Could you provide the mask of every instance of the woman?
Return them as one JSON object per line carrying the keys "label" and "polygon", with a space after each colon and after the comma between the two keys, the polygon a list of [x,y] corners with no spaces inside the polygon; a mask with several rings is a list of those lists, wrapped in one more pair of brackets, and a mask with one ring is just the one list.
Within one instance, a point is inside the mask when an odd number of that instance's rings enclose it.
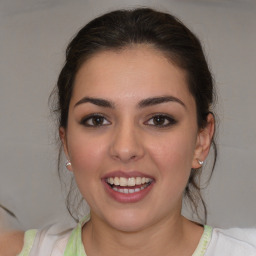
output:
{"label": "woman", "polygon": [[171,15],[148,9],[137,9],[130,11],[116,11],[99,17],[83,27],[67,47],[66,62],[59,76],[56,92],[58,96],[57,111],[59,115],[59,133],[67,160],[66,167],[73,174],[80,192],[90,207],[90,216],[85,217],[74,230],[63,230],[59,227],[54,226],[40,230],[31,230],[26,232],[22,251],[19,255],[178,255],[255,255],[256,251],[249,231],[234,230],[226,231],[204,226],[187,219],[181,215],[182,200],[187,198],[197,214],[200,202],[204,207],[200,192],[199,177],[204,163],[213,142],[215,121],[211,108],[214,96],[213,82],[199,40],[183,24]]}

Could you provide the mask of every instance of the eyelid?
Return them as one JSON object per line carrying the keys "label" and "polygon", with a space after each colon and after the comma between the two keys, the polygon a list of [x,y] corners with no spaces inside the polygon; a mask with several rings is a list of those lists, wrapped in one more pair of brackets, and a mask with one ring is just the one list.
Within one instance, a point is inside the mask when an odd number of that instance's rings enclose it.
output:
{"label": "eyelid", "polygon": [[[100,113],[93,113],[88,115],[87,115],[80,120],[82,121],[78,122],[82,125],[87,126],[85,127],[90,127],[95,128],[104,126],[112,124],[111,123],[105,115]],[[86,124],[86,122],[88,122],[88,120],[92,119],[94,117],[101,117],[105,119],[108,123],[109,124],[95,125]]]}
{"label": "eyelid", "polygon": [[[165,128],[176,124],[177,122],[177,120],[172,116],[168,114],[162,113],[155,113],[150,115],[150,119],[149,117],[144,123],[146,125],[158,128]],[[154,118],[156,118],[157,117],[161,117],[165,118],[169,122],[168,124],[160,125],[152,124],[148,124],[148,122]]]}

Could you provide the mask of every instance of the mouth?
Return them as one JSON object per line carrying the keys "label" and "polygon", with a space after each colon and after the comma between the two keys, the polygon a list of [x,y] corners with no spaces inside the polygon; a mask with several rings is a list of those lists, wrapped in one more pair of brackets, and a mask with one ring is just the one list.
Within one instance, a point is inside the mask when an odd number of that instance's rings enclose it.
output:
{"label": "mouth", "polygon": [[143,190],[149,186],[150,186],[153,181],[153,179],[146,177],[132,177],[128,178],[122,177],[110,177],[104,180],[108,184],[111,189],[117,192],[125,194],[132,194],[137,193]]}
{"label": "mouth", "polygon": [[139,201],[146,197],[153,187],[155,180],[151,177],[147,177],[142,174],[134,172],[129,174],[121,172],[116,172],[103,178],[102,181],[104,185],[106,191],[109,196],[115,200],[121,203],[134,203]]}

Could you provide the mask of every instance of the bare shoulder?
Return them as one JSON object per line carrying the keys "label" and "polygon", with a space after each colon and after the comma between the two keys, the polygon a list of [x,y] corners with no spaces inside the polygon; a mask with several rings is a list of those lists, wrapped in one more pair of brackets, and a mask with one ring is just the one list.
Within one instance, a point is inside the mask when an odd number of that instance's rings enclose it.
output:
{"label": "bare shoulder", "polygon": [[23,245],[24,236],[24,232],[22,231],[7,231],[9,232],[0,233],[0,256],[15,256],[21,252]]}

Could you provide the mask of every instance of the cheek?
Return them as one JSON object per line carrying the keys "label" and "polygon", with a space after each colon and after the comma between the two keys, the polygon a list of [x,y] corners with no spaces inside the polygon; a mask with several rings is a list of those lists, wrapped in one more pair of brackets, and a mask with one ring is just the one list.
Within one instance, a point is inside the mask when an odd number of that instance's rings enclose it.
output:
{"label": "cheek", "polygon": [[195,144],[195,136],[187,135],[183,133],[176,133],[174,134],[170,134],[168,137],[158,138],[158,140],[148,145],[148,150],[153,161],[157,166],[160,171],[160,174],[165,175],[163,176],[169,175],[180,179],[185,178],[189,175],[191,169],[194,152]]}
{"label": "cheek", "polygon": [[101,175],[103,171],[103,167],[102,164],[106,155],[106,148],[102,142],[102,139],[98,139],[97,136],[87,136],[83,133],[72,133],[76,135],[70,136],[69,141],[69,147],[70,159],[72,164],[72,168],[77,185],[81,193],[91,207],[94,207],[95,202],[97,202],[96,198],[99,197],[99,184],[101,184]]}
{"label": "cheek", "polygon": [[187,184],[191,170],[191,166],[193,157],[193,140],[190,144],[187,137],[183,136],[179,137],[175,136],[169,138],[162,141],[158,141],[158,145],[157,150],[153,145],[150,149],[151,154],[150,154],[152,161],[155,165],[158,170],[158,176],[157,178],[162,187],[159,189],[159,193],[163,200],[170,206],[179,203],[183,196],[184,190]]}
{"label": "cheek", "polygon": [[99,169],[104,157],[106,156],[106,147],[102,140],[101,136],[91,136],[88,134],[75,132],[73,136],[69,138],[68,143],[69,152],[70,156],[70,160],[71,160],[74,173],[86,175],[92,173],[99,173],[94,171]]}

